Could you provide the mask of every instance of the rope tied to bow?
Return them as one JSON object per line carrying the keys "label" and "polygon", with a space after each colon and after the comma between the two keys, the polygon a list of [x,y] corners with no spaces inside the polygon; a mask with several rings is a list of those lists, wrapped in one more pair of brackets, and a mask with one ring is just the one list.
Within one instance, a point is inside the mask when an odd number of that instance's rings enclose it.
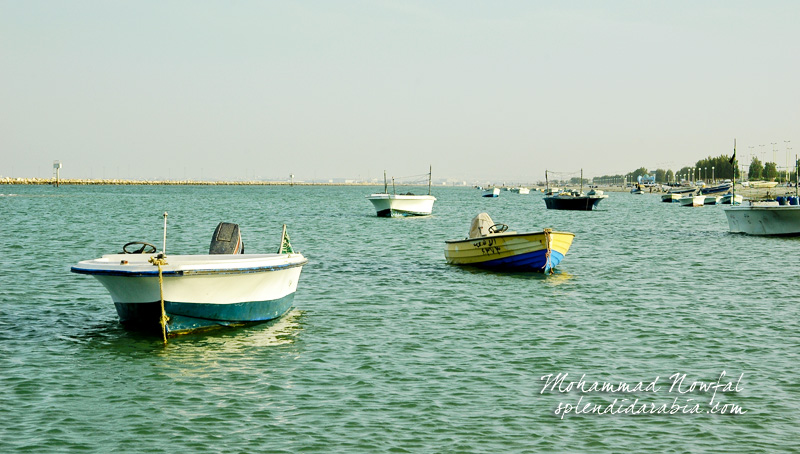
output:
{"label": "rope tied to bow", "polygon": [[551,265],[551,253],[552,229],[544,229],[545,242],[546,252],[546,259],[545,270],[549,270],[549,274],[554,274],[553,268]]}
{"label": "rope tied to bow", "polygon": [[166,314],[165,309],[163,286],[162,266],[167,264],[166,260],[163,254],[159,254],[152,257],[148,260],[151,264],[158,266],[158,274],[160,297],[160,305],[161,313],[159,321],[162,331],[163,340],[166,345],[167,342],[166,325],[169,320]]}

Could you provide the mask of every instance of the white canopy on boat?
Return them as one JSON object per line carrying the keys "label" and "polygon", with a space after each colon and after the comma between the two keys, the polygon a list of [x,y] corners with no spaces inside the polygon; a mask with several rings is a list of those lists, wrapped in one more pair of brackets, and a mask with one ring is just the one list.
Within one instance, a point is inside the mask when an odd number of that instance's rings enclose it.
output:
{"label": "white canopy on boat", "polygon": [[479,214],[472,220],[471,225],[469,232],[469,238],[476,238],[488,235],[488,230],[494,223],[491,218],[487,213],[484,212]]}

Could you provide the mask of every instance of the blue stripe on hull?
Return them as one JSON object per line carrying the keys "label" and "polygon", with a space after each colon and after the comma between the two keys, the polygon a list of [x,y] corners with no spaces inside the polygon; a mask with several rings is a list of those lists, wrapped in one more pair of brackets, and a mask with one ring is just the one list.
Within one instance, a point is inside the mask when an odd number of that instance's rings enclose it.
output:
{"label": "blue stripe on hull", "polygon": [[[253,322],[261,322],[279,318],[291,308],[294,297],[294,292],[277,300],[227,304],[208,304],[186,303],[165,301],[165,310],[169,319],[167,329],[170,334],[177,334],[214,327],[236,325]],[[115,303],[116,308],[121,322],[126,325],[161,331],[158,321],[161,313],[160,301],[146,303]]]}
{"label": "blue stripe on hull", "polygon": [[538,251],[517,255],[510,257],[483,262],[475,264],[475,266],[492,269],[515,271],[525,271],[548,272],[562,261],[564,256],[560,253],[556,251],[551,251],[549,267],[547,264],[545,249]]}

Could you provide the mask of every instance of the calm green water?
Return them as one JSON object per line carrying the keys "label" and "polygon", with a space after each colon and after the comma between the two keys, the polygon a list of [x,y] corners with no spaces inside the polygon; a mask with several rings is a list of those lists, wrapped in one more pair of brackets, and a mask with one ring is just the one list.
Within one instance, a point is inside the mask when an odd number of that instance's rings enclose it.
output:
{"label": "calm green water", "polygon": [[[0,186],[2,260],[0,264],[0,452],[614,452],[780,452],[800,449],[800,386],[796,371],[800,358],[798,292],[800,239],[758,238],[729,234],[721,207],[690,208],[661,203],[656,195],[611,194],[596,212],[547,211],[540,195],[503,194],[490,200],[467,188],[434,188],[434,217],[401,219],[378,219],[365,197],[374,187],[30,187]],[[283,222],[288,224],[293,246],[308,258],[295,299],[295,308],[279,322],[172,339],[165,348],[159,339],[123,330],[107,293],[93,278],[68,272],[73,263],[119,250],[126,241],[144,240],[161,246],[162,212],[169,211],[168,253],[204,253],[219,220],[240,223],[247,252],[275,251]],[[576,233],[576,240],[556,275],[501,274],[447,266],[443,257],[444,240],[466,236],[470,219],[482,210],[519,232],[547,227]],[[610,405],[614,399],[659,405],[699,406],[700,414],[555,414],[560,404],[574,404]],[[544,375],[561,373],[574,380],[639,383],[658,379],[659,390],[630,393],[542,391]],[[693,381],[716,382],[723,370],[740,391],[716,393],[715,402],[737,404],[746,414],[710,415],[712,392],[670,392],[671,374],[686,374],[682,391]]]}

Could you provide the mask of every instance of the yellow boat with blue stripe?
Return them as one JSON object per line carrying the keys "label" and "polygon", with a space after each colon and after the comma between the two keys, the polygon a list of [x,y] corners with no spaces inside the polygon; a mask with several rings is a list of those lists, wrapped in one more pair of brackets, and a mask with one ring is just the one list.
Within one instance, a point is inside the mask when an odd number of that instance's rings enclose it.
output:
{"label": "yellow boat with blue stripe", "polygon": [[530,271],[552,273],[555,267],[561,262],[568,251],[574,238],[573,233],[555,231],[548,229],[538,232],[519,233],[508,230],[508,226],[504,224],[495,224],[487,213],[481,213],[472,220],[469,237],[459,240],[446,240],[445,257],[449,264],[473,266],[491,269],[511,271]]}

